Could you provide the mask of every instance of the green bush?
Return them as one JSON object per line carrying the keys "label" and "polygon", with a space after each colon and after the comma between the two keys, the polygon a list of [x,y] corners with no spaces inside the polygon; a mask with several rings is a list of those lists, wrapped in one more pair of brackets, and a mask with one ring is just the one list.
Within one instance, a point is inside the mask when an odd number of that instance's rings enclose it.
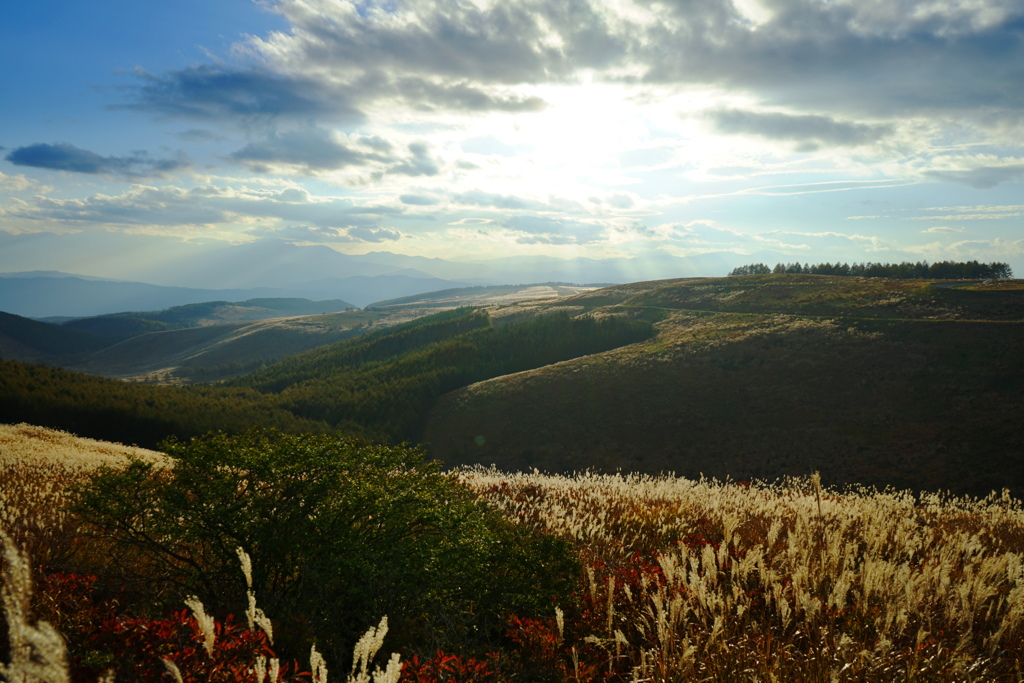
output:
{"label": "green bush", "polygon": [[162,446],[174,463],[169,469],[136,461],[123,470],[103,469],[78,490],[73,508],[91,535],[104,541],[90,546],[109,548],[116,581],[140,581],[147,601],[178,602],[185,594],[198,594],[205,603],[243,612],[246,591],[235,548],[242,547],[252,558],[253,590],[260,607],[275,621],[278,650],[300,658],[314,636],[319,649],[343,667],[356,638],[386,614],[391,622],[390,648],[429,653],[436,647],[465,651],[483,647],[499,634],[506,613],[551,615],[556,595],[566,595],[578,567],[567,544],[512,524],[476,500],[472,493],[419,451],[403,446],[381,446],[339,436],[310,435],[294,436],[261,430],[239,435],[215,434],[186,443],[171,441]]}

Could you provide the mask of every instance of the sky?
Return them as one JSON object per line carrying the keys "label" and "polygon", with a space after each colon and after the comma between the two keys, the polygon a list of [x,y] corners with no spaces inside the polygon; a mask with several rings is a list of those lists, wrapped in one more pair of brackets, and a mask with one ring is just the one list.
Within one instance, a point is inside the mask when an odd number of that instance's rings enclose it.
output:
{"label": "sky", "polygon": [[[1005,261],[1024,277],[1024,4],[1016,0],[178,0],[34,0],[0,5],[0,151],[0,271],[45,269],[50,262],[82,274],[117,277],[119,259],[156,264],[181,250],[258,242],[325,245],[348,255],[381,252],[464,260],[536,255],[595,258],[724,255],[741,265],[766,254],[785,262]],[[92,258],[99,244],[111,258]]]}

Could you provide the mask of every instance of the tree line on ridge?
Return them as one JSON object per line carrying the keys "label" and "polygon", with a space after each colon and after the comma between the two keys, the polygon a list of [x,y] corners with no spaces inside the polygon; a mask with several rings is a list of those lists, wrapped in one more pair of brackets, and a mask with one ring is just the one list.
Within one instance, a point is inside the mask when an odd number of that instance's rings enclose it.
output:
{"label": "tree line on ridge", "polygon": [[1007,279],[1014,277],[1009,264],[1001,262],[983,263],[974,260],[966,262],[942,261],[929,264],[925,261],[915,263],[905,262],[894,264],[868,262],[850,264],[837,262],[833,264],[827,262],[815,265],[795,263],[778,263],[772,268],[762,262],[735,267],[728,276],[776,274],[808,274],[842,276],[881,277],[900,279]]}

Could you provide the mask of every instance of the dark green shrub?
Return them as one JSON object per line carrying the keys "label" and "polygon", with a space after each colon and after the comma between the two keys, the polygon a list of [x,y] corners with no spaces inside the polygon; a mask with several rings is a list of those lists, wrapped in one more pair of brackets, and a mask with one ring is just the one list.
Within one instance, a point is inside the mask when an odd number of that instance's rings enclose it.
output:
{"label": "dark green shrub", "polygon": [[207,604],[244,612],[245,585],[235,548],[242,547],[252,558],[253,589],[260,606],[275,622],[278,649],[289,657],[301,657],[315,636],[318,648],[341,666],[357,637],[387,614],[391,625],[388,648],[427,652],[439,647],[466,651],[496,638],[506,612],[551,614],[555,595],[568,595],[569,583],[578,569],[566,544],[515,526],[487,508],[466,489],[417,450],[402,446],[379,446],[344,437],[317,435],[290,436],[274,432],[253,431],[235,436],[216,434],[184,443],[172,441],[163,445],[174,466],[164,469],[137,461],[123,470],[104,469],[79,490],[74,508],[92,534],[106,541],[92,547],[109,547],[118,581],[145,581],[147,598],[174,602],[192,592]]}

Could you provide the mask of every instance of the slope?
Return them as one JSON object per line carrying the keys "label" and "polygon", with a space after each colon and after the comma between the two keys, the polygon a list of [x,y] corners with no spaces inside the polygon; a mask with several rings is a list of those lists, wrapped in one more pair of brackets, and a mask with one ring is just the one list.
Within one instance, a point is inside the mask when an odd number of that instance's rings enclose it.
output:
{"label": "slope", "polygon": [[129,380],[168,384],[181,384],[218,381],[231,378],[273,363],[289,356],[361,334],[383,317],[379,314],[361,311],[348,311],[334,314],[275,318],[253,322],[236,322],[149,333],[135,336],[93,354],[82,362],[69,367],[84,373]]}
{"label": "slope", "polygon": [[258,298],[238,302],[212,301],[181,305],[158,311],[134,312],[123,312],[70,320],[63,323],[64,327],[89,333],[102,338],[113,344],[145,333],[211,325],[222,323],[260,320],[290,316],[309,315],[332,313],[354,308],[351,304],[342,300],[312,301],[302,298]]}
{"label": "slope", "polygon": [[423,437],[432,453],[450,464],[489,463],[512,469],[672,471],[689,476],[774,479],[819,470],[827,482],[937,489],[980,494],[1005,487],[1024,492],[1024,420],[1024,289],[1012,283],[991,288],[934,287],[931,282],[788,275],[664,281],[612,287],[565,300],[560,305],[597,313],[620,312],[657,321],[658,336],[639,344],[475,384],[443,396],[429,418]]}
{"label": "slope", "polygon": [[104,342],[93,335],[78,330],[74,330],[8,313],[0,312],[0,358],[40,363],[59,363],[71,358],[79,358],[104,346]]}

